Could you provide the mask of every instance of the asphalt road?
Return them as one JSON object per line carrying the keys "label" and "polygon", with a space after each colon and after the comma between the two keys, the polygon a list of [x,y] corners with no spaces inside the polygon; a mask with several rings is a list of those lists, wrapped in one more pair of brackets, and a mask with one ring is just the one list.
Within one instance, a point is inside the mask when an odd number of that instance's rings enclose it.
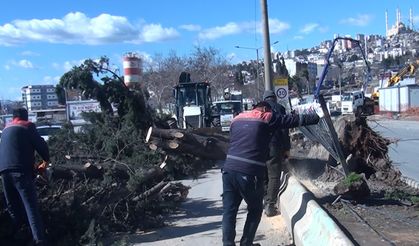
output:
{"label": "asphalt road", "polygon": [[392,119],[378,119],[380,120],[369,121],[369,126],[383,136],[392,139],[398,140],[398,142],[390,145],[389,152],[389,156],[393,163],[402,173],[402,175],[419,182],[419,161],[418,157],[419,145],[419,121],[394,120]]}
{"label": "asphalt road", "polygon": [[[179,213],[171,216],[168,220],[170,225],[157,230],[137,234],[130,237],[129,241],[135,245],[172,246],[195,245],[204,246],[222,245],[221,221],[222,219],[222,204],[221,200],[222,186],[220,168],[210,170],[196,180],[183,180],[182,183],[191,187],[187,201],[183,204]],[[268,246],[283,245],[290,245],[292,241],[281,216],[277,216],[268,218],[264,214],[256,235],[255,242]],[[237,231],[236,242],[239,243],[247,212],[245,202],[243,202],[238,215],[236,231]]]}

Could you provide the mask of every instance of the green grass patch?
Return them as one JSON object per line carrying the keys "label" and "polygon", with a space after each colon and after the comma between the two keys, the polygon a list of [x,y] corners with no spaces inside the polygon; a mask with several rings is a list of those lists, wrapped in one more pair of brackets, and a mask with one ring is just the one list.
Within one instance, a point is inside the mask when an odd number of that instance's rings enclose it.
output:
{"label": "green grass patch", "polygon": [[404,200],[412,202],[414,204],[419,204],[419,196],[417,195],[413,195],[400,190],[394,190],[396,191],[386,192],[385,194],[385,198],[389,199],[398,200]]}
{"label": "green grass patch", "polygon": [[361,175],[354,172],[352,172],[343,180],[345,181],[343,181],[345,185],[349,187],[349,186],[355,182],[359,181],[363,178],[362,177]]}

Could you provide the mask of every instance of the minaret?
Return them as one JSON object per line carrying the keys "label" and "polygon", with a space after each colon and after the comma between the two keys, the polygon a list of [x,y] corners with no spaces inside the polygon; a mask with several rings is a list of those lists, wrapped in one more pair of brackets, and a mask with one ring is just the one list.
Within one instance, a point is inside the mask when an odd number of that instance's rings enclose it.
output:
{"label": "minaret", "polygon": [[368,44],[367,46],[368,39],[366,34],[364,37],[365,51],[365,55],[368,56]]}
{"label": "minaret", "polygon": [[399,28],[401,21],[401,17],[400,10],[401,9],[397,8],[397,35],[399,32]]}
{"label": "minaret", "polygon": [[413,12],[411,7],[409,12],[411,13],[409,13],[410,15],[409,14],[410,29],[413,30]]}
{"label": "minaret", "polygon": [[386,8],[385,15],[385,21],[386,33],[385,31],[387,37],[388,35],[388,13]]}

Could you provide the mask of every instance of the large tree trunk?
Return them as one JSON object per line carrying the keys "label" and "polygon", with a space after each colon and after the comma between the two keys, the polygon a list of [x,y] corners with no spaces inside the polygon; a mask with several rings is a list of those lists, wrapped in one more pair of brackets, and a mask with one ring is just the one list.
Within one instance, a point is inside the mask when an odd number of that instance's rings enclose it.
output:
{"label": "large tree trunk", "polygon": [[[225,159],[228,147],[228,139],[220,134],[211,130],[213,128],[201,128],[198,132],[203,135],[200,135],[195,132],[191,132],[181,129],[163,129],[150,127],[147,134],[146,141],[151,149],[156,150],[160,148],[166,151],[194,155],[205,159],[216,160],[223,160]],[[209,129],[206,131],[203,129]]]}

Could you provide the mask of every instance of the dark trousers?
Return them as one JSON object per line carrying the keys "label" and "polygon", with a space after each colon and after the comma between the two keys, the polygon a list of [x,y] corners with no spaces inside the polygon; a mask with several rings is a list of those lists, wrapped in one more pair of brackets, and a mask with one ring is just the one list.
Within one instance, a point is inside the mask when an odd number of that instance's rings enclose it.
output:
{"label": "dark trousers", "polygon": [[261,217],[263,210],[264,180],[263,178],[232,171],[228,170],[224,170],[222,175],[223,185],[223,217],[222,221],[223,241],[223,245],[235,245],[235,239],[236,233],[235,229],[236,225],[236,218],[241,201],[244,199],[247,204],[248,211],[242,237],[240,241],[240,245],[252,245]]}
{"label": "dark trousers", "polygon": [[44,229],[37,201],[35,186],[32,175],[19,172],[6,171],[2,173],[2,183],[8,211],[16,228],[18,228],[25,223],[26,217],[32,232],[33,238],[36,241],[44,241]]}
{"label": "dark trousers", "polygon": [[282,164],[283,160],[282,151],[281,151],[277,148],[270,146],[270,157],[268,161],[266,162],[267,166],[267,172],[268,182],[267,186],[266,191],[265,203],[271,205],[275,205],[277,201],[277,198],[281,182],[280,180],[280,176],[282,169]]}

